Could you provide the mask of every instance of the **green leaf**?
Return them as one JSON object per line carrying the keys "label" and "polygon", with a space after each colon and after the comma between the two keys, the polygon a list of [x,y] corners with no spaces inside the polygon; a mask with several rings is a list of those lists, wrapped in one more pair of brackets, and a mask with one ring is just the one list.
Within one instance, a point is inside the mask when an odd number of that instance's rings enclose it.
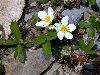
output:
{"label": "green leaf", "polygon": [[40,3],[44,4],[48,2],[50,0],[40,0]]}
{"label": "green leaf", "polygon": [[36,38],[35,38],[33,43],[35,44],[33,45],[38,45],[44,43],[46,39],[46,35],[45,34],[41,34],[41,35]]}
{"label": "green leaf", "polygon": [[96,54],[96,51],[94,50],[85,50],[83,51],[87,54]]}
{"label": "green leaf", "polygon": [[55,4],[57,1],[58,0],[51,0],[51,3]]}
{"label": "green leaf", "polygon": [[17,45],[14,49],[14,58],[16,59],[18,55],[18,52]]}
{"label": "green leaf", "polygon": [[0,58],[0,65],[2,65],[2,60]]}
{"label": "green leaf", "polygon": [[96,0],[88,0],[89,4],[94,5],[96,4]]}
{"label": "green leaf", "polygon": [[79,45],[82,50],[85,50],[86,46],[86,44],[85,44],[83,39],[80,39],[79,41]]}
{"label": "green leaf", "polygon": [[95,29],[96,28],[100,27],[100,20],[97,21],[97,19],[94,25]]}
{"label": "green leaf", "polygon": [[69,45],[66,46],[66,45],[61,48],[66,49],[70,48],[69,47]]}
{"label": "green leaf", "polygon": [[5,75],[5,68],[3,64],[0,64],[0,75]]}
{"label": "green leaf", "polygon": [[91,50],[91,49],[94,45],[94,39],[91,39],[88,43],[86,47],[86,50]]}
{"label": "green leaf", "polygon": [[85,53],[90,54],[95,54],[97,52],[95,50],[91,50],[91,48],[92,48],[94,44],[94,40],[92,39],[89,41],[87,45],[85,44],[83,39],[80,39],[79,44],[80,47]]}
{"label": "green leaf", "polygon": [[96,17],[92,16],[91,15],[89,19],[90,25],[90,27],[94,27],[92,26],[96,24],[95,23]]}
{"label": "green leaf", "polygon": [[75,45],[71,45],[71,48],[74,50],[76,50],[80,47],[76,45]]}
{"label": "green leaf", "polygon": [[43,51],[46,56],[48,56],[52,54],[51,49],[51,45],[50,41],[46,41],[42,46],[43,47]]}
{"label": "green leaf", "polygon": [[11,30],[16,40],[16,41],[20,41],[21,37],[21,35],[18,25],[16,21],[12,21],[11,24],[10,28],[11,26]]}
{"label": "green leaf", "polygon": [[56,32],[48,32],[46,35],[47,40],[52,40],[57,38],[57,36]]}
{"label": "green leaf", "polygon": [[96,18],[96,21],[94,26],[97,30],[97,32],[100,32],[100,19]]}
{"label": "green leaf", "polygon": [[15,41],[17,40],[10,40],[0,39],[0,45],[14,45],[19,44]]}
{"label": "green leaf", "polygon": [[35,13],[32,15],[33,23],[35,26],[36,22],[40,21],[39,20],[38,15],[39,14]]}
{"label": "green leaf", "polygon": [[27,47],[32,47],[30,46],[34,45],[34,40],[32,40],[26,39],[24,42],[24,46]]}
{"label": "green leaf", "polygon": [[25,56],[23,50],[23,48],[19,43],[16,48],[17,52],[18,50],[18,55],[17,53],[19,61],[23,63],[24,61],[25,63]]}
{"label": "green leaf", "polygon": [[83,20],[82,19],[79,23],[80,28],[87,28],[87,23]]}
{"label": "green leaf", "polygon": [[94,33],[94,28],[93,27],[91,28],[87,28],[86,31],[89,36],[93,37]]}
{"label": "green leaf", "polygon": [[100,32],[100,26],[96,28],[98,33],[99,32]]}

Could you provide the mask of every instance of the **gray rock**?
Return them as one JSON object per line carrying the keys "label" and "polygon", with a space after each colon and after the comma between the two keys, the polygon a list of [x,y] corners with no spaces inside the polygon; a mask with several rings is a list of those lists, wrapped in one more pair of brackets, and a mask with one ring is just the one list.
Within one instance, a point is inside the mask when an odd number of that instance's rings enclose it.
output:
{"label": "gray rock", "polygon": [[82,68],[82,66],[80,66],[80,64],[76,66],[74,70],[70,68],[68,68],[67,64],[66,66],[62,68],[62,65],[56,62],[57,63],[54,63],[50,70],[45,74],[48,75],[79,75],[78,72],[79,74]]}
{"label": "gray rock", "polygon": [[100,0],[96,0],[96,2],[98,6],[99,8],[100,6]]}
{"label": "gray rock", "polygon": [[70,18],[69,23],[74,23],[79,22],[81,18],[82,18],[85,13],[87,9],[81,6],[81,8],[79,9],[74,8],[70,10],[69,9],[65,10],[61,13],[63,17],[64,16],[69,16]]}
{"label": "gray rock", "polygon": [[7,39],[9,34],[11,33],[10,26],[9,26],[11,21],[14,20],[18,21],[20,18],[22,14],[25,3],[25,0],[0,0],[0,25],[2,25],[5,31],[6,39]]}
{"label": "gray rock", "polygon": [[84,65],[84,68],[91,70],[95,70],[96,69],[95,65],[91,63],[88,63]]}
{"label": "gray rock", "polygon": [[57,75],[57,71],[60,67],[61,69],[61,64],[55,63],[54,63],[52,67],[46,74],[47,75]]}
{"label": "gray rock", "polygon": [[30,13],[25,14],[25,17],[24,19],[27,23],[27,20],[31,19],[34,13],[38,12],[40,10],[36,7],[34,8],[29,10]]}
{"label": "gray rock", "polygon": [[41,1],[39,0],[29,0],[29,4],[33,3],[34,2]]}
{"label": "gray rock", "polygon": [[11,55],[7,57],[6,56],[3,60],[3,63],[5,67],[6,73],[6,75],[40,75],[40,73],[44,71],[46,68],[47,70],[47,67],[52,63],[50,62],[54,61],[54,58],[51,56],[48,58],[45,57],[42,51],[42,49],[37,49],[39,50],[34,50],[30,52],[31,51],[26,50],[27,62],[26,60],[25,64],[20,63],[19,61],[14,59],[13,56],[14,55]]}
{"label": "gray rock", "polygon": [[95,74],[96,72],[96,66],[92,63],[87,63],[83,66],[82,73],[81,75],[97,75]]}
{"label": "gray rock", "polygon": [[100,50],[100,42],[96,41],[95,44],[97,45],[97,49]]}
{"label": "gray rock", "polygon": [[34,12],[30,12],[32,13],[25,14],[25,18],[23,19],[27,22],[30,18],[31,20],[33,13],[34,15]]}

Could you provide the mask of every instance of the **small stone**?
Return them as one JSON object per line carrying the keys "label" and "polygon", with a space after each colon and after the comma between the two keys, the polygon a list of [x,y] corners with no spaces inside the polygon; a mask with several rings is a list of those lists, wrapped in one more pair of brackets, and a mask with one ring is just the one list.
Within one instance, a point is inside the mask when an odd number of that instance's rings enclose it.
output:
{"label": "small stone", "polygon": [[34,14],[34,12],[30,12],[32,13],[25,14],[25,18],[24,18],[26,22],[30,19],[31,19],[33,14]]}
{"label": "small stone", "polygon": [[56,69],[57,71],[61,66],[61,64],[55,63],[54,63],[52,67],[46,74],[47,75],[57,75],[56,73]]}
{"label": "small stone", "polygon": [[95,44],[97,45],[97,49],[100,50],[100,42],[96,41]]}
{"label": "small stone", "polygon": [[34,2],[30,4],[31,8],[33,6],[36,6],[36,2]]}
{"label": "small stone", "polygon": [[97,6],[100,7],[100,0],[96,0]]}
{"label": "small stone", "polygon": [[97,75],[95,74],[96,72],[96,66],[92,63],[86,63],[83,67],[82,72],[81,70],[81,75]]}
{"label": "small stone", "polygon": [[89,70],[95,70],[96,69],[94,64],[90,63],[88,63],[84,65],[84,69],[85,68]]}
{"label": "small stone", "polygon": [[34,2],[41,1],[39,0],[28,0],[30,5],[32,3]]}
{"label": "small stone", "polygon": [[70,9],[65,10],[61,13],[63,17],[64,16],[69,16],[70,17],[69,22],[70,23],[75,23],[79,22],[84,15],[84,13],[85,13],[87,9],[84,7],[80,6],[80,9],[72,8],[74,9],[68,10]]}
{"label": "small stone", "polygon": [[0,31],[0,36],[2,33],[2,31]]}
{"label": "small stone", "polygon": [[25,18],[24,19],[26,22],[30,19],[32,18],[33,14],[39,11],[39,8],[35,7],[34,8],[29,10],[28,12],[31,12],[26,14],[25,13]]}

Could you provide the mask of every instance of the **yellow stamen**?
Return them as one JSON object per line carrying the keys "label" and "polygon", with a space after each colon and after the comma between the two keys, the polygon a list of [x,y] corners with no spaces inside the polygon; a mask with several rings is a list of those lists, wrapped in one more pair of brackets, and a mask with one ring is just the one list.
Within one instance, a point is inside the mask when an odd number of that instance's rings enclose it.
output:
{"label": "yellow stamen", "polygon": [[49,16],[45,16],[44,21],[46,22],[50,22],[51,21],[51,17]]}
{"label": "yellow stamen", "polygon": [[61,28],[61,31],[64,32],[68,32],[69,31],[69,27],[68,26],[64,26],[64,24]]}

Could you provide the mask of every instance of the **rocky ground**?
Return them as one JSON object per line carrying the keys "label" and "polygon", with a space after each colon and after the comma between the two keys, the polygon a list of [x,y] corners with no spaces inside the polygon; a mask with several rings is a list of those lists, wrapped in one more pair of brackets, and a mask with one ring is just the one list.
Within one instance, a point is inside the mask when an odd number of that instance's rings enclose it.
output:
{"label": "rocky ground", "polygon": [[[78,64],[73,67],[69,67],[70,63],[72,66],[73,62],[68,63],[64,62],[62,64],[62,60],[64,59],[58,60],[56,60],[53,56],[47,57],[43,54],[42,49],[43,48],[36,49],[34,46],[26,49],[25,50],[26,54],[26,58],[27,60],[25,63],[25,64],[20,63],[17,59],[15,60],[12,53],[11,49],[4,48],[0,47],[1,48],[0,53],[0,57],[2,58],[3,62],[3,64],[4,68],[0,67],[0,70],[5,73],[5,75],[100,75],[100,65],[98,66],[97,64],[88,62],[89,63],[83,63],[85,64],[84,66],[79,62],[76,63]],[[45,9],[52,5],[49,1],[48,3],[43,5],[38,2],[40,0],[1,0],[0,5],[0,28],[3,33],[1,34],[1,38],[5,38],[7,39],[9,34],[11,33],[10,30],[9,25],[11,21],[11,20],[15,20],[19,22],[20,30],[22,34],[23,39],[33,37],[32,34],[33,33],[34,35],[38,33],[33,29],[32,28],[33,21],[32,18],[33,14],[43,9]],[[78,8],[76,5],[73,5],[69,8],[71,9],[65,9],[70,7],[66,6],[65,7],[67,8],[64,8],[64,5],[58,3],[55,7],[54,5],[56,15],[60,17],[61,16],[66,16],[66,15],[70,16],[70,23],[75,23],[75,24],[81,20],[83,17],[86,21],[90,15],[91,14],[98,16],[100,19],[100,1],[98,0],[97,1],[97,7],[93,7],[93,9],[92,9],[83,2],[81,5],[80,3]],[[95,43],[97,45],[98,53],[100,49],[100,38],[99,34],[95,34],[96,38]],[[84,39],[87,40],[88,35],[84,35]],[[94,10],[92,10],[96,8],[98,8],[98,11]],[[100,56],[98,59],[100,63]],[[27,31],[29,31],[29,34],[27,34]],[[3,68],[3,71],[2,70]]]}

